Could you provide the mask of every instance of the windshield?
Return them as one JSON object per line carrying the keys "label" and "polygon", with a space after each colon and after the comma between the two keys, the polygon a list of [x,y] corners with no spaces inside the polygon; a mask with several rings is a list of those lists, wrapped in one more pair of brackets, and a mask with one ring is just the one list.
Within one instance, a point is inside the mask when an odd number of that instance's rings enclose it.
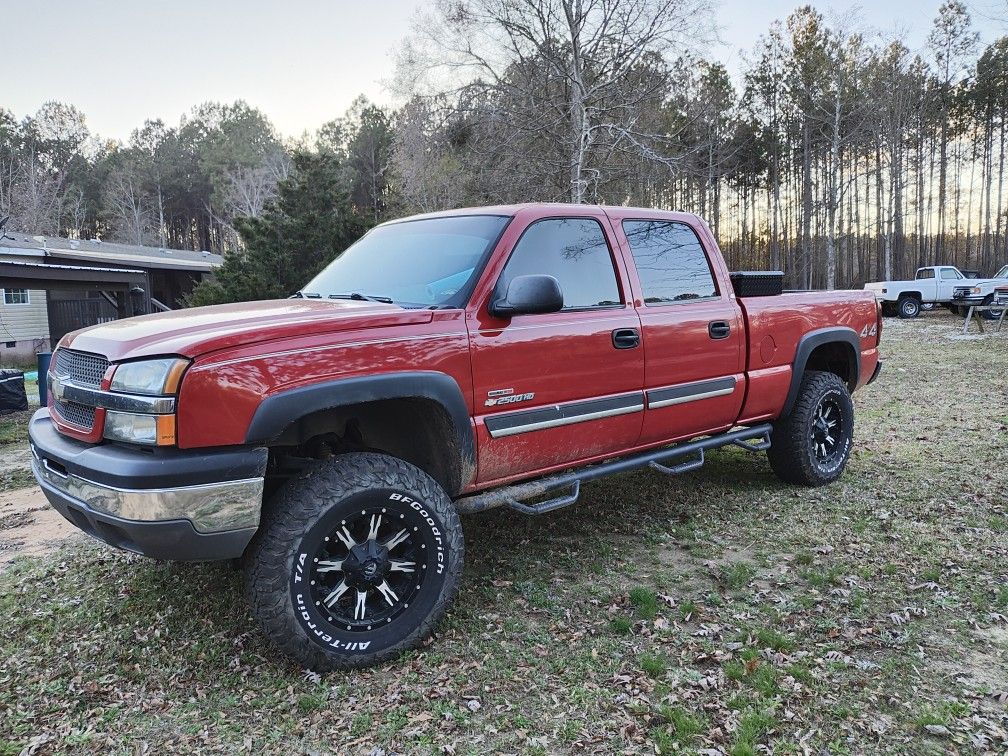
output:
{"label": "windshield", "polygon": [[999,270],[994,276],[994,278],[999,279],[1008,279],[1008,264]]}
{"label": "windshield", "polygon": [[509,217],[484,215],[434,218],[396,223],[377,227],[356,242],[304,287],[301,296],[390,300],[398,304],[415,307],[460,306],[465,302],[456,301],[466,296],[485,256],[496,242],[508,221]]}

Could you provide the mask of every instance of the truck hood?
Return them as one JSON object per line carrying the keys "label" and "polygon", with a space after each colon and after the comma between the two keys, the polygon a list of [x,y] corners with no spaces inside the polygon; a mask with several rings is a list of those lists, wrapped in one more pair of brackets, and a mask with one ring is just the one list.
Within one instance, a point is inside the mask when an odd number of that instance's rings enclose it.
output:
{"label": "truck hood", "polygon": [[67,335],[61,344],[75,349],[104,355],[111,361],[140,357],[175,355],[192,357],[227,348],[302,336],[430,322],[434,316],[431,310],[407,310],[395,305],[365,301],[337,300],[285,299],[192,308],[119,320],[86,328]]}
{"label": "truck hood", "polygon": [[991,278],[989,279],[968,279],[960,283],[959,286],[995,287],[1001,285],[1008,284],[1008,279],[1002,278]]}

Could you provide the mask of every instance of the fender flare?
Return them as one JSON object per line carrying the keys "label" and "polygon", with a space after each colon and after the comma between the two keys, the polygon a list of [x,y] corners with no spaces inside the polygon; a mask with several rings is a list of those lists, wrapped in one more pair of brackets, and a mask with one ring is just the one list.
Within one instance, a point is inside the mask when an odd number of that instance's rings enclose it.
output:
{"label": "fender flare", "polygon": [[852,393],[860,380],[860,340],[856,331],[849,327],[837,326],[814,330],[802,336],[798,343],[794,360],[792,364],[792,373],[790,386],[781,416],[790,414],[796,400],[809,356],[817,347],[832,343],[842,343],[850,348],[853,371],[848,387]]}
{"label": "fender flare", "polygon": [[[460,478],[465,478],[468,471],[475,470],[476,446],[470,413],[459,384],[448,374],[432,371],[411,371],[362,376],[322,382],[280,392],[267,396],[255,411],[246,435],[246,443],[262,445],[278,437],[295,422],[316,412],[370,402],[391,399],[425,399],[440,405],[450,418],[458,452],[462,458],[459,466]],[[471,481],[459,480],[461,488]]]}

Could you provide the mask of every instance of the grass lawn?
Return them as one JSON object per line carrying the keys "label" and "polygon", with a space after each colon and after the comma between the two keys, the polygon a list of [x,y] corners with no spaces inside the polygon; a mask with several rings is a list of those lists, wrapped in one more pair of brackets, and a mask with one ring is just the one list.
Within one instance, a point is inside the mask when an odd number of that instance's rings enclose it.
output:
{"label": "grass lawn", "polygon": [[591,484],[577,506],[535,519],[502,510],[464,519],[468,552],[463,586],[456,607],[429,646],[381,669],[319,677],[291,666],[263,643],[239,595],[239,574],[227,566],[156,563],[91,544],[37,560],[21,559],[0,576],[0,753],[84,751],[133,753],[186,751],[308,753],[550,753],[575,751],[653,753],[1003,753],[1008,739],[1008,333],[979,340],[953,338],[962,321],[940,312],[910,322],[886,320],[882,379],[855,395],[857,422],[854,456],[842,481],[821,490],[786,488],[772,476],[764,456],[733,449],[710,453],[706,468],[672,480],[647,470]]}

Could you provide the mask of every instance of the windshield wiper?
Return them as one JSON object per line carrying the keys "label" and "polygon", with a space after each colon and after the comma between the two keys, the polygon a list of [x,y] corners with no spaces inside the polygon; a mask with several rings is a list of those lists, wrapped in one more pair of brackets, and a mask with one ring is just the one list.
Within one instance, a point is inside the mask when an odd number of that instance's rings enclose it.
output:
{"label": "windshield wiper", "polygon": [[388,297],[367,295],[356,292],[350,292],[352,293],[338,294],[330,294],[328,298],[337,299],[348,299],[358,301],[369,301],[383,303],[393,303],[393,299]]}
{"label": "windshield wiper", "polygon": [[299,290],[287,298],[321,298],[320,294],[316,292],[304,292]]}

